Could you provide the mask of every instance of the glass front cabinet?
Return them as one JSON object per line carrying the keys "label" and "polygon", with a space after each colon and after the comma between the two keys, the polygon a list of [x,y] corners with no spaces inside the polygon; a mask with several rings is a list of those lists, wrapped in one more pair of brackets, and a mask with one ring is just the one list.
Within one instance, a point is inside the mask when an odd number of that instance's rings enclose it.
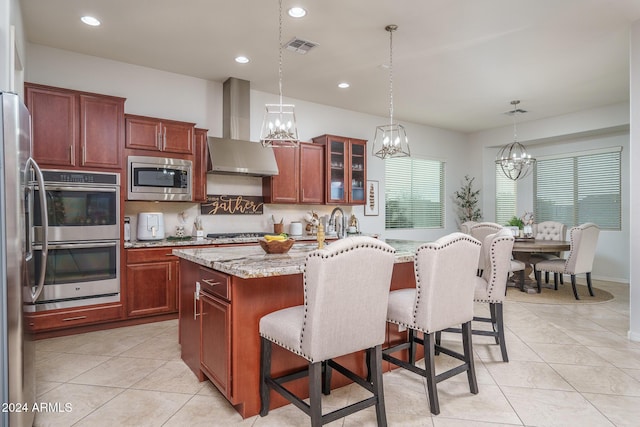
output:
{"label": "glass front cabinet", "polygon": [[365,204],[366,168],[366,140],[330,135],[323,135],[312,139],[314,143],[323,143],[326,147],[326,204]]}

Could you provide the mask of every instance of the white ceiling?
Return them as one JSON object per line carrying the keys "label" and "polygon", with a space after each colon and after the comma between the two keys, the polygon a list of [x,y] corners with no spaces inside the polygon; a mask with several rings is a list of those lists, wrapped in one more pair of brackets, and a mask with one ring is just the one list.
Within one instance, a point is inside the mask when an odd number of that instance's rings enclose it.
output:
{"label": "white ceiling", "polygon": [[[305,56],[284,50],[284,96],[387,117],[389,104],[387,63],[389,59],[389,34],[383,29],[388,23],[400,26],[393,38],[394,117],[400,120],[468,132],[509,125],[512,119],[502,114],[511,108],[510,101],[517,98],[528,114],[517,116],[521,122],[627,101],[629,97],[629,26],[640,18],[640,0],[284,0],[283,42],[295,36],[320,44]],[[231,76],[249,80],[253,90],[278,93],[278,0],[21,0],[27,38],[30,42],[220,82]],[[294,20],[286,15],[287,7],[301,5],[309,11],[305,18]],[[104,25],[94,28],[81,24],[79,17],[89,14],[98,17]],[[234,62],[235,56],[247,55],[252,62],[242,65]],[[343,80],[352,85],[344,91],[336,87]]]}

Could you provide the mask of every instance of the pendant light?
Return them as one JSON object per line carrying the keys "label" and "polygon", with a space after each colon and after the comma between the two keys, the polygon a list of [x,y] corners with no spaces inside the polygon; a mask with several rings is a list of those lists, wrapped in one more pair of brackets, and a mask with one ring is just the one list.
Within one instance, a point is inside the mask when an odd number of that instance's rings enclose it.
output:
{"label": "pendant light", "polygon": [[394,157],[403,157],[410,156],[410,152],[406,132],[403,126],[393,121],[393,32],[397,30],[399,26],[391,24],[386,26],[385,29],[389,33],[390,45],[389,68],[389,115],[390,117],[389,124],[377,126],[373,146],[373,155],[383,159]]}
{"label": "pendant light", "polygon": [[517,139],[516,115],[528,112],[518,108],[519,100],[515,100],[510,102],[514,108],[506,113],[512,116],[513,120],[514,138],[513,142],[502,147],[496,158],[495,163],[500,166],[506,177],[515,181],[526,177],[532,172],[536,163],[536,159],[531,157],[527,152],[525,148]]}
{"label": "pendant light", "polygon": [[294,109],[294,105],[290,104],[283,104],[282,85],[282,58],[283,54],[282,50],[282,0],[279,0],[279,82],[279,104],[265,104],[266,109],[260,136],[260,141],[264,147],[297,147],[299,142]]}

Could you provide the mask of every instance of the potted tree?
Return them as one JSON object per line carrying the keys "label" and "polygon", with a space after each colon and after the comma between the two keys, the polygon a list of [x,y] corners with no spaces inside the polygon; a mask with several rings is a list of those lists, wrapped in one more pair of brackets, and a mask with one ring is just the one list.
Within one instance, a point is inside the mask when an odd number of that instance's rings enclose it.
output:
{"label": "potted tree", "polygon": [[473,186],[473,182],[475,178],[471,178],[467,175],[465,175],[465,181],[459,190],[454,192],[455,202],[458,207],[458,215],[461,224],[468,221],[478,221],[482,219],[482,215],[479,206],[479,197],[480,190],[474,190]]}

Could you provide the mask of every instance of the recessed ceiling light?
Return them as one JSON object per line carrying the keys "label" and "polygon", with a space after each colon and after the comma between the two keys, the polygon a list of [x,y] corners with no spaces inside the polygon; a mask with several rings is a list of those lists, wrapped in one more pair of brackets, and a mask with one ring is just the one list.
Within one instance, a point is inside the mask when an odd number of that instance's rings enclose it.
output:
{"label": "recessed ceiling light", "polygon": [[239,63],[244,64],[249,62],[249,58],[248,58],[244,56],[239,56],[235,58],[235,61]]}
{"label": "recessed ceiling light", "polygon": [[81,21],[86,24],[90,26],[97,26],[101,25],[101,23],[97,18],[90,16],[83,16],[82,18],[81,16]]}
{"label": "recessed ceiling light", "polygon": [[338,84],[338,87],[342,89],[344,89],[350,87],[350,84],[345,82],[342,82]]}
{"label": "recessed ceiling light", "polygon": [[306,10],[300,7],[293,7],[288,10],[289,17],[290,16],[294,18],[299,18],[303,17],[307,14]]}

